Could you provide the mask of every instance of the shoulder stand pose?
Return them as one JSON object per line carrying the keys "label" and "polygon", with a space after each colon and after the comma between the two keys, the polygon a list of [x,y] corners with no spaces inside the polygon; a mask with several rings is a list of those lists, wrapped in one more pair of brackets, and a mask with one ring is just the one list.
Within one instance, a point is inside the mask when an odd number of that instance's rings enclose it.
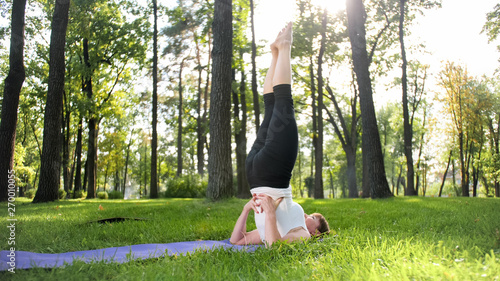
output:
{"label": "shoulder stand pose", "polygon": [[[291,92],[291,85],[292,81],[291,66],[292,23],[288,23],[271,45],[272,61],[264,83],[264,100],[265,108],[264,119],[260,127],[254,144],[246,160],[247,177],[253,197],[244,207],[242,212],[236,223],[230,241],[234,244],[243,245],[264,243],[269,245],[277,241],[286,241],[290,242],[329,232],[329,227],[324,217],[317,213],[310,215],[305,214],[301,206],[292,200],[292,193],[290,185],[291,174],[296,160],[298,149],[298,134]],[[257,229],[249,232],[246,231],[246,221],[251,210],[255,211],[255,220]]]}

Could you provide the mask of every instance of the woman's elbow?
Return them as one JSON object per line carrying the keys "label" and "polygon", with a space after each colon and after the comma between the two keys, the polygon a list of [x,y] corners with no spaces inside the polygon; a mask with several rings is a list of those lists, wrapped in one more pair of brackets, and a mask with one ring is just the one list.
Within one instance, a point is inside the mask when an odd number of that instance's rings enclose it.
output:
{"label": "woman's elbow", "polygon": [[230,238],[229,242],[233,245],[246,245],[245,240],[244,238],[240,240],[231,240]]}

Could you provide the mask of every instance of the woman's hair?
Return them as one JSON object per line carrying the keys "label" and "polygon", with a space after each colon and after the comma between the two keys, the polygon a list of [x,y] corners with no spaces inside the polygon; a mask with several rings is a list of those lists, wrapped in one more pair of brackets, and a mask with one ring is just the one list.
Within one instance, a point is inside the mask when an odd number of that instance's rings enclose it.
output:
{"label": "woman's hair", "polygon": [[330,230],[329,225],[325,218],[322,214],[318,213],[313,213],[312,216],[316,217],[319,221],[320,223],[318,229],[317,229],[320,234],[319,234],[320,236],[329,234]]}

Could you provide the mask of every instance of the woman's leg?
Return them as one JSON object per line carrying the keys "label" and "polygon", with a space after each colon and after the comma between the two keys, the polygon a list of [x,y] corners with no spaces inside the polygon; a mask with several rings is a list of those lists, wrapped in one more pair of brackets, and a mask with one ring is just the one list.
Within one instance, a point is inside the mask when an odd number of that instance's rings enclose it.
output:
{"label": "woman's leg", "polygon": [[[272,47],[278,49],[278,55],[276,59],[274,72],[272,76],[272,80],[274,95],[274,106],[272,109],[272,115],[269,114],[270,107],[266,101],[267,95],[263,95],[266,105],[266,110],[263,123],[267,126],[262,126],[259,131],[258,137],[248,156],[246,163],[247,167],[247,177],[251,188],[259,186],[266,186],[278,188],[287,188],[291,177],[291,173],[297,157],[298,141],[298,135],[291,93],[291,59],[292,27],[290,23],[278,36]],[[271,76],[268,71],[266,78],[267,86],[269,85],[269,79]],[[264,133],[261,134],[262,129]]]}
{"label": "woman's leg", "polygon": [[274,107],[274,101],[275,103],[273,88],[273,79],[278,59],[278,49],[273,44],[271,45],[272,57],[271,64],[266,75],[264,83],[264,118],[259,129],[257,133],[257,137],[252,147],[252,149],[249,155],[254,154],[258,151],[264,147],[267,136],[267,132],[271,118]]}
{"label": "woman's leg", "polygon": [[278,51],[278,58],[276,64],[276,69],[274,73],[273,80],[273,86],[275,86],[283,84],[287,84],[291,85],[292,81],[291,62],[291,47],[293,39],[292,30],[292,23],[290,22],[284,30],[279,34],[277,39],[273,44]]}

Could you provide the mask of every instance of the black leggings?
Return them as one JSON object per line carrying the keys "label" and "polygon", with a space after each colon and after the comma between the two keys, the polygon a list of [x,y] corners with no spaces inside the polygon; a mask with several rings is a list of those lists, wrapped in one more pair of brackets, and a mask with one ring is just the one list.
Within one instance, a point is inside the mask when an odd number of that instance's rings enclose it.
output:
{"label": "black leggings", "polygon": [[273,87],[274,93],[264,94],[264,100],[265,108],[264,119],[257,134],[257,137],[246,159],[246,165],[247,179],[251,189],[256,187],[263,186],[278,188],[285,188],[289,187],[292,171],[297,157],[298,147],[298,134],[291,92],[291,85],[287,84],[284,84]]}

